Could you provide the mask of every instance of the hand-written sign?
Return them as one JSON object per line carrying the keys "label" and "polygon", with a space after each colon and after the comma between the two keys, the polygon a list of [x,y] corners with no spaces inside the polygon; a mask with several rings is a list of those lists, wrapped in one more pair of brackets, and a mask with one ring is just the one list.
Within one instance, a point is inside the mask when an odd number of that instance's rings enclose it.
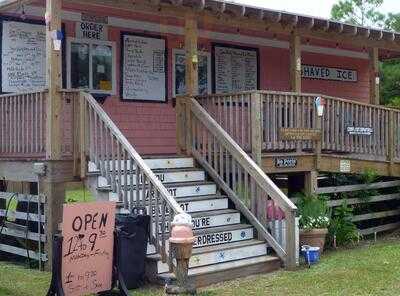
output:
{"label": "hand-written sign", "polygon": [[62,282],[65,295],[70,296],[78,296],[110,290],[111,288],[114,237],[113,235],[115,220],[115,203],[109,202],[95,202],[93,203],[84,203],[64,205],[62,231],[63,238],[62,255]]}
{"label": "hand-written sign", "polygon": [[353,135],[364,135],[371,136],[373,133],[373,129],[369,127],[347,127],[347,130],[348,134]]}
{"label": "hand-written sign", "polygon": [[2,22],[1,59],[1,84],[2,92],[15,92],[40,90],[46,87],[46,40],[45,25],[40,25],[9,21]]}
{"label": "hand-written sign", "polygon": [[236,48],[220,45],[216,45],[214,49],[214,55],[215,67],[214,71],[215,75],[215,93],[225,93],[243,91],[256,90],[258,87],[258,53],[256,49]]}
{"label": "hand-written sign", "polygon": [[93,22],[77,22],[76,25],[76,37],[79,38],[88,39],[103,40],[107,40],[108,38],[108,29],[106,25]]}
{"label": "hand-written sign", "polygon": [[357,71],[335,68],[318,66],[306,65],[302,65],[302,77],[305,78],[315,79],[330,80],[349,82],[357,82]]}
{"label": "hand-written sign", "polygon": [[322,135],[321,130],[317,129],[297,128],[280,128],[279,133],[281,141],[282,140],[311,140],[316,141],[320,140]]}
{"label": "hand-written sign", "polygon": [[122,33],[122,48],[123,52],[122,57],[123,61],[122,66],[122,98],[126,100],[166,101],[166,83],[167,79],[166,60],[166,43],[164,39],[155,37],[148,37],[132,35],[126,33]]}

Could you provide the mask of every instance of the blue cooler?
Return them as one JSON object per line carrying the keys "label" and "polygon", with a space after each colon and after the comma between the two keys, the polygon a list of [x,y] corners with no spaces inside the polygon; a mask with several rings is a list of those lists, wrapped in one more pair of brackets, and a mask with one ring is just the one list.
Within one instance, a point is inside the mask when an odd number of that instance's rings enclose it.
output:
{"label": "blue cooler", "polygon": [[301,254],[304,256],[306,264],[308,264],[310,268],[310,266],[319,262],[320,256],[320,248],[318,247],[314,247],[306,245],[303,245],[301,248]]}

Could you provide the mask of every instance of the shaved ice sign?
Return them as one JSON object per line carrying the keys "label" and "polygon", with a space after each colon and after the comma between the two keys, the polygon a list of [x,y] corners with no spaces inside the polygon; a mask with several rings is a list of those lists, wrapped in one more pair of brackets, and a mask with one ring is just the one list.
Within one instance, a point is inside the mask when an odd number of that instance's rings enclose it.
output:
{"label": "shaved ice sign", "polygon": [[115,217],[115,203],[109,202],[94,202],[92,203],[84,203],[64,205],[63,212],[63,224],[62,233],[63,237],[62,252],[62,284],[65,295],[70,296],[79,296],[111,290],[112,274],[114,233]]}

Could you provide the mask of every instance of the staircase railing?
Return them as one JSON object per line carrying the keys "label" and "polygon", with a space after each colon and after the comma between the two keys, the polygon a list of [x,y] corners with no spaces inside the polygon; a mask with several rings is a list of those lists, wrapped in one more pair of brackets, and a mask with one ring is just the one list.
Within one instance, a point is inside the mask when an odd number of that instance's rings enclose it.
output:
{"label": "staircase railing", "polygon": [[[295,217],[297,208],[235,141],[194,98],[178,98],[177,111],[182,111],[178,118],[179,132],[178,137],[186,139],[180,141],[189,144],[185,147],[205,169],[213,179],[228,196],[242,213],[256,229],[260,237],[265,240],[290,269],[296,265],[296,221]],[[279,237],[283,231],[285,235],[285,244]],[[283,211],[282,215],[276,212],[278,207]],[[266,209],[273,210],[268,214]]]}
{"label": "staircase railing", "polygon": [[[171,256],[167,256],[167,233],[170,229],[173,216],[184,212],[175,200],[126,138],[106,113],[90,94],[81,92],[79,98],[79,119],[80,159],[92,162],[100,172],[102,176],[106,178],[111,187],[112,191],[117,193],[118,201],[123,203],[124,208],[130,210],[136,207],[146,207],[151,217],[150,230],[152,243],[156,249],[157,253],[161,254],[164,262],[168,261],[172,269]],[[81,174],[85,178],[87,165],[86,161],[81,161]]]}

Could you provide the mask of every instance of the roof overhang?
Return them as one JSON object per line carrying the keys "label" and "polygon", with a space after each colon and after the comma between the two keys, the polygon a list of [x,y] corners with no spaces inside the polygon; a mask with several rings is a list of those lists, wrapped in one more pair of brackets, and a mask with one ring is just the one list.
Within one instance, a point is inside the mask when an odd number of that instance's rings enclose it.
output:
{"label": "roof overhang", "polygon": [[[123,9],[151,11],[164,15],[176,16],[177,17],[183,16],[189,12],[194,13],[200,16],[202,20],[207,20],[219,25],[223,25],[243,27],[249,29],[262,29],[273,32],[284,33],[289,33],[296,32],[302,36],[312,38],[317,38],[339,42],[347,43],[359,47],[376,47],[390,51],[395,51],[400,52],[400,33],[374,28],[358,26],[316,17],[274,10],[225,1],[215,0],[104,0],[62,0],[68,3],[75,3],[85,5],[96,5],[112,7],[117,7]],[[6,0],[0,3],[0,12],[5,11],[22,4],[26,4],[36,1],[28,0]]]}

